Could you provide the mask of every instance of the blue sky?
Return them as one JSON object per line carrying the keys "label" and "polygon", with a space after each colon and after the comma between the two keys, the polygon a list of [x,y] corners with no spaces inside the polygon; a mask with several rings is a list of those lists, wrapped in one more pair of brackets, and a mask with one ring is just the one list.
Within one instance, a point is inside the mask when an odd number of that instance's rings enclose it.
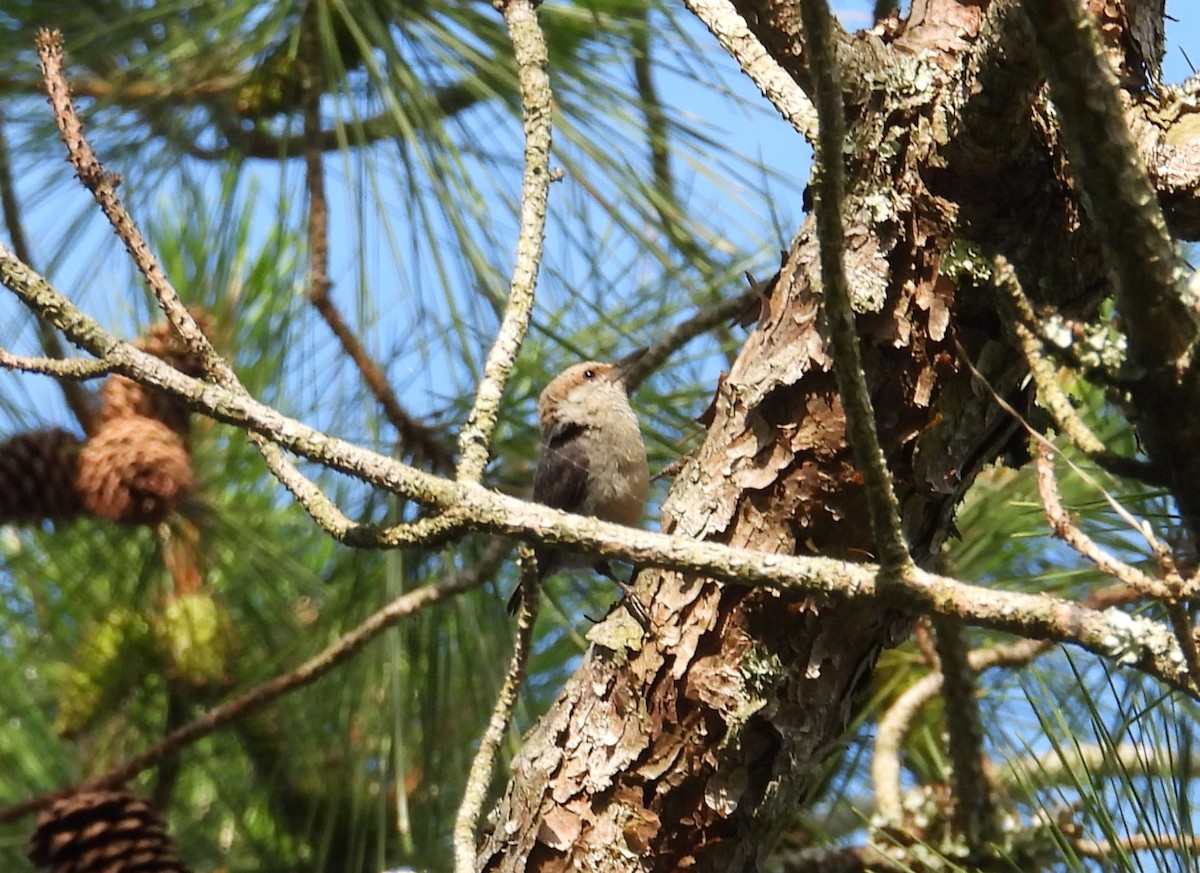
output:
{"label": "blue sky", "polygon": [[[719,85],[664,68],[659,74],[664,102],[680,115],[782,175],[773,215],[766,215],[748,187],[746,204],[736,203],[744,184],[731,176],[710,175],[711,169],[679,159],[675,165],[682,189],[688,191],[696,208],[720,210],[720,225],[730,240],[763,254],[760,261],[747,267],[761,273],[771,269],[776,250],[785,244],[801,218],[800,197],[808,171],[811,150],[759,97],[753,86],[697,22],[690,35],[720,77]],[[360,206],[367,185],[358,162],[334,157],[329,162],[330,194],[334,208],[332,259],[336,294],[350,313],[366,289],[385,289],[398,282],[414,290],[430,282],[420,271],[429,267],[429,257],[397,276],[392,272],[412,254],[396,251],[394,243],[377,237],[362,245],[356,235],[370,234],[372,218]],[[144,317],[144,310],[132,304],[124,254],[94,209],[67,261],[54,265],[39,263],[60,285],[106,323],[131,327]],[[425,366],[431,352],[405,346],[403,329],[380,332],[397,339],[375,340],[374,352],[392,362],[397,387],[417,410],[433,408],[468,389],[466,373],[450,379],[448,369]],[[46,181],[36,171],[21,174],[18,185],[21,202],[31,207],[30,234],[36,246],[63,233],[64,200],[87,211],[89,198],[77,185],[60,196],[45,196]],[[3,375],[0,389],[21,426],[67,421],[56,391],[45,379]],[[1200,5],[1193,0],[1171,0],[1167,11],[1179,20],[1168,23],[1167,82],[1178,82],[1191,73],[1183,53],[1200,59]],[[568,245],[562,230],[552,229],[539,295],[551,304],[565,281],[576,280],[594,267],[567,252],[586,249],[596,228],[586,227],[581,240]],[[283,204],[294,212],[302,183],[297,167],[282,175],[265,164],[256,205],[252,235],[266,240]],[[323,349],[306,357],[308,376],[297,374],[302,388],[313,395],[296,401],[294,409],[302,414],[318,413],[318,400],[330,389]],[[515,228],[508,205],[495,200],[475,204],[493,217],[483,222],[496,239],[495,251],[509,251]],[[29,350],[32,337],[29,320],[10,298],[0,343]],[[138,214],[143,226],[157,222],[160,232],[170,233],[171,224],[202,219],[162,194],[157,204],[161,214]],[[620,294],[629,269],[636,269],[636,258],[626,251],[614,250],[605,255],[620,265],[617,276],[594,276]],[[834,3],[847,28],[869,24],[871,1]],[[473,308],[478,346],[485,349],[494,317],[467,293],[463,304]],[[419,317],[423,299],[413,291],[393,314],[404,319]],[[647,342],[655,325],[633,325],[632,343]],[[349,395],[358,389],[353,373],[343,373],[337,381]],[[563,204],[572,196],[560,185],[552,193],[552,203]],[[602,318],[603,311],[582,309],[580,320]],[[420,215],[407,214],[404,222],[421,221]],[[133,186],[137,180],[118,164]],[[724,98],[723,89],[743,103]],[[736,286],[721,289],[721,293],[735,293]],[[545,308],[536,316],[544,322]]]}

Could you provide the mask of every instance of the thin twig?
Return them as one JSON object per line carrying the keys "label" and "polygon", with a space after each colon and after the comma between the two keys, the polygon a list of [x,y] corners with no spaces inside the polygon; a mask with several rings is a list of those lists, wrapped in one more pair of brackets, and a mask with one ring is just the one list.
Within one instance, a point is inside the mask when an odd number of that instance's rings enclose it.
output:
{"label": "thin twig", "polygon": [[1138,432],[1148,455],[1167,479],[1181,516],[1194,538],[1200,531],[1200,455],[1195,450],[1195,434],[1200,424],[1200,383],[1196,378],[1196,353],[1199,326],[1187,298],[1184,265],[1124,114],[1119,85],[1108,63],[1092,13],[1076,0],[1042,0],[1020,4],[1034,29],[1071,172],[1112,281],[1115,301],[1128,343],[1129,371],[1138,375],[1125,386],[1139,419]]}
{"label": "thin twig", "polygon": [[629,368],[625,382],[632,393],[651,373],[656,372],[673,353],[694,338],[728,322],[761,296],[758,289],[752,289],[740,295],[720,300],[700,308],[690,317],[670,328],[648,346],[647,351]]}
{"label": "thin twig", "polygon": [[1162,600],[1170,595],[1170,589],[1160,581],[1152,578],[1136,568],[1117,559],[1102,548],[1076,525],[1062,503],[1052,461],[1055,451],[1053,447],[1039,441],[1035,447],[1036,482],[1045,515],[1054,535],[1060,539],[1102,571],[1145,596]]}
{"label": "thin twig", "polygon": [[287,458],[279,447],[260,434],[251,433],[250,436],[263,458],[270,472],[284,486],[319,527],[340,543],[356,548],[377,549],[418,546],[433,546],[461,532],[469,526],[469,520],[462,511],[452,509],[415,521],[389,525],[364,524],[350,520],[318,485],[301,473],[294,463]]}
{"label": "thin twig", "polygon": [[[873,752],[871,772],[877,807],[885,822],[894,825],[903,822],[903,804],[900,755],[904,740],[921,709],[941,692],[945,680],[940,668],[915,682],[899,695],[879,720]],[[1014,643],[974,649],[967,653],[966,666],[976,674],[995,667],[1011,667],[1025,665],[1049,649],[1049,642],[1034,640],[1022,640]]]}
{"label": "thin twig", "polygon": [[[27,241],[16,192],[3,110],[0,106],[0,203],[14,251],[22,261],[32,264],[33,260]],[[60,378],[56,380],[68,407],[85,433],[91,433],[94,426],[95,411],[87,394],[72,376],[66,379]],[[44,355],[52,359],[66,359],[66,352],[52,326],[39,316],[35,316],[39,340]],[[51,367],[35,370],[29,367],[20,367],[29,371],[58,375]]]}
{"label": "thin twig", "polygon": [[1018,785],[1035,776],[1042,785],[1078,782],[1095,783],[1113,775],[1175,778],[1180,772],[1196,772],[1200,767],[1200,755],[1193,753],[1188,758],[1172,750],[1147,745],[1143,742],[1103,743],[1088,743],[1076,742],[1039,753],[1007,760],[996,771],[997,782],[1008,787]]}
{"label": "thin twig", "polygon": [[552,123],[552,95],[547,71],[548,59],[547,47],[537,19],[536,4],[530,0],[509,0],[500,4],[513,47],[520,87],[525,137],[524,164],[518,240],[507,303],[498,333],[486,359],[473,407],[460,434],[460,454],[456,477],[463,481],[479,482],[488,461],[492,436],[496,425],[505,384],[528,328],[542,252],[550,182],[549,159]]}
{"label": "thin twig", "polygon": [[531,548],[525,547],[521,557],[521,583],[523,594],[518,615],[514,646],[508,670],[477,752],[473,759],[454,827],[455,873],[475,873],[477,850],[476,838],[479,817],[486,799],[499,746],[510,724],[514,707],[525,678],[541,596],[541,587],[538,582],[536,562]]}
{"label": "thin twig", "polygon": [[1171,850],[1193,856],[1200,853],[1200,836],[1192,834],[1154,834],[1134,833],[1114,841],[1106,839],[1094,840],[1081,837],[1070,838],[1070,842],[1074,850],[1081,856],[1103,861],[1118,853],[1158,850]]}
{"label": "thin twig", "polygon": [[[1114,511],[1131,529],[1145,540],[1152,553],[1160,563],[1170,562],[1169,550],[1158,541],[1148,523],[1138,521],[1091,475],[1068,457],[1062,456],[1064,461],[1081,480],[1099,493]],[[1036,443],[1053,453],[1059,453],[1058,449],[1053,443],[1037,430],[1009,403],[998,393],[983,374],[974,366],[962,345],[956,341],[956,348],[961,359],[975,377],[992,395],[994,402],[1023,427]]]}
{"label": "thin twig", "polygon": [[[69,157],[81,179],[92,192],[154,292],[160,304],[189,348],[200,356],[206,373],[228,390],[249,400],[249,395],[228,363],[217,353],[161,269],[147,242],[115,192],[118,179],[104,170],[86,138],[69,94],[69,86],[63,72],[61,33],[42,30],[38,36],[38,49],[55,116],[68,148]],[[427,543],[461,528],[453,519],[431,519],[413,526],[399,525],[382,529],[352,523],[277,447],[270,444],[262,434],[252,432],[248,435],[263,457],[268,470],[292,492],[319,525],[343,542],[374,546]],[[312,218],[312,248],[314,283],[318,285],[327,274],[327,240],[323,225],[325,215],[322,177],[318,174],[309,182],[316,185],[318,206]]]}
{"label": "thin twig", "polygon": [[328,204],[325,192],[323,156],[317,143],[320,132],[320,107],[323,90],[322,59],[320,55],[320,22],[316,20],[319,10],[319,3],[307,3],[302,16],[301,55],[298,62],[302,72],[301,85],[303,92],[303,137],[306,187],[308,194],[308,218],[309,300],[315,304],[320,300],[327,300],[331,282],[329,277]]}
{"label": "thin twig", "polygon": [[454,453],[437,430],[410,413],[403,407],[383,371],[369,354],[358,337],[345,322],[340,311],[324,291],[317,298],[314,286],[310,293],[310,300],[340,344],[343,350],[357,368],[364,382],[375,397],[387,419],[397,431],[399,444],[407,454],[415,459],[427,461],[432,469],[441,472],[448,472],[454,469]]}
{"label": "thin twig", "polygon": [[112,365],[104,361],[88,358],[33,357],[18,355],[0,348],[0,367],[26,372],[56,376],[63,380],[86,380],[106,375],[112,371]]}
{"label": "thin twig", "polygon": [[777,110],[808,142],[815,142],[817,135],[817,110],[799,85],[769,53],[750,29],[730,0],[685,0],[686,7],[695,14]]}
{"label": "thin twig", "polygon": [[934,620],[937,648],[943,680],[942,693],[947,704],[944,708],[952,770],[955,823],[970,849],[977,850],[985,846],[995,827],[992,791],[984,769],[984,733],[974,673],[970,663],[967,636],[961,623],[951,619],[938,618]]}
{"label": "thin twig", "polygon": [[1000,254],[993,259],[993,282],[1004,295],[1015,315],[1009,322],[1018,340],[1037,389],[1038,401],[1050,415],[1057,430],[1094,463],[1112,474],[1165,485],[1149,463],[1110,451],[1081,418],[1057,379],[1057,368],[1048,355],[1041,337],[1031,327],[1037,323],[1036,316],[1022,289],[1011,264]]}
{"label": "thin twig", "polygon": [[900,826],[904,821],[901,755],[904,740],[922,708],[939,693],[943,682],[943,675],[939,671],[927,674],[911,684],[888,707],[876,726],[871,765],[871,779],[877,811],[883,822],[889,826]]}
{"label": "thin twig", "polygon": [[214,348],[166,277],[160,264],[116,193],[120,177],[105,170],[83,134],[83,128],[70,95],[70,87],[64,73],[62,36],[59,31],[42,29],[37,33],[37,49],[49,98],[71,162],[80,180],[90,191],[148,283],[160,306],[188,347],[200,355],[206,370],[224,380],[234,380],[232,371]]}
{"label": "thin twig", "polygon": [[898,502],[875,426],[875,416],[863,369],[849,282],[844,268],[845,232],[842,213],[845,200],[844,165],[845,122],[828,6],[825,0],[800,0],[799,5],[819,116],[819,130],[816,149],[817,171],[814,208],[817,225],[824,302],[830,333],[830,351],[847,424],[847,431],[857,466],[864,478],[872,529],[886,577],[903,574],[913,564],[902,531]]}
{"label": "thin twig", "polygon": [[75,792],[113,788],[122,785],[134,776],[171,754],[220,728],[232,720],[245,715],[267,703],[313,682],[358,653],[368,643],[401,621],[442,600],[479,586],[494,573],[496,568],[508,553],[508,545],[498,542],[489,545],[473,566],[462,571],[449,574],[440,581],[405,593],[374,613],[352,630],[344,634],[319,653],[288,671],[257,685],[233,699],[210,710],[194,720],[171,732],[149,748],[111,768],[107,772],[80,785],[31,798],[0,810],[0,823],[13,820],[37,811],[56,799]]}

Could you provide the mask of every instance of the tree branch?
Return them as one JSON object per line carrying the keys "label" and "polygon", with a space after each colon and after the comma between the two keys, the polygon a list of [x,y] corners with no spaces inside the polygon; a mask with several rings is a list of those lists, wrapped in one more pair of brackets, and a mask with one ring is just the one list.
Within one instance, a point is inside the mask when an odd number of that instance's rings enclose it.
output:
{"label": "tree branch", "polygon": [[1162,363],[1182,370],[1196,337],[1196,326],[1179,296],[1179,262],[1146,170],[1124,117],[1118,85],[1101,48],[1090,13],[1076,0],[1044,0],[1020,5],[1032,23],[1073,171],[1086,197],[1089,217],[1101,242],[1115,284],[1118,303],[1130,341],[1130,352],[1136,363],[1153,368]]}
{"label": "tree branch", "polygon": [[1161,600],[1169,596],[1170,590],[1166,584],[1149,576],[1140,570],[1113,557],[1090,538],[1073,522],[1062,503],[1052,463],[1054,448],[1038,441],[1035,450],[1035,459],[1038,491],[1047,520],[1053,534],[1094,565],[1097,569],[1136,591],[1142,596]]}
{"label": "tree branch", "polygon": [[947,739],[952,765],[952,771],[955,823],[970,849],[977,852],[986,845],[996,827],[992,790],[984,770],[984,733],[975,678],[976,672],[970,662],[967,636],[961,623],[950,619],[938,618],[934,620],[935,638],[942,677],[942,692],[946,702]]}
{"label": "tree branch", "polygon": [[1025,356],[1028,367],[1037,388],[1037,399],[1053,420],[1057,430],[1099,467],[1116,475],[1162,484],[1162,477],[1146,462],[1110,451],[1079,416],[1057,379],[1057,368],[1047,355],[1043,341],[1031,326],[1037,323],[1036,315],[1022,290],[1013,268],[1004,257],[997,255],[993,261],[993,281],[1008,302],[1013,316],[1008,322]]}
{"label": "tree branch", "polygon": [[[454,452],[441,440],[433,429],[406,411],[390,385],[384,372],[346,322],[338,308],[330,298],[331,282],[329,274],[329,211],[325,187],[320,101],[324,92],[317,23],[311,20],[302,27],[305,56],[303,60],[304,77],[303,134],[306,189],[309,195],[308,224],[309,278],[308,299],[334,335],[348,358],[354,363],[367,387],[375,397],[385,416],[397,431],[400,444],[415,458],[427,460],[433,469],[446,473],[454,468]],[[307,4],[304,14],[311,19],[316,8],[315,4]]]}
{"label": "tree branch", "polygon": [[549,63],[547,49],[532,0],[510,0],[499,3],[513,45],[524,113],[525,156],[520,215],[520,226],[507,306],[495,341],[487,357],[473,407],[460,434],[460,456],[456,475],[461,481],[478,482],[488,461],[491,441],[506,381],[528,328],[542,252],[550,181],[549,162],[552,120],[552,96],[547,69]]}
{"label": "tree branch", "polygon": [[511,722],[512,713],[525,678],[541,596],[541,587],[537,578],[537,566],[531,549],[525,549],[521,559],[521,584],[523,593],[517,623],[514,647],[509,668],[478,750],[472,762],[454,829],[455,873],[476,873],[476,835],[479,817],[486,799],[498,748]]}
{"label": "tree branch", "polygon": [[1070,643],[1144,671],[1170,685],[1199,697],[1172,631],[1147,619],[1110,608],[1101,612],[1050,595],[1003,591],[969,584],[917,569],[884,591],[874,583],[880,567],[831,559],[762,553],[626,527],[572,515],[491,491],[474,482],[448,481],[313,429],[243,394],[187,376],[128,343],[113,338],[0,244],[0,281],[67,334],[72,341],[111,364],[116,372],[173,394],[213,418],[258,433],[296,453],[385,490],[439,509],[463,511],[472,529],[566,547],[640,565],[665,567],[744,585],[795,589],[832,600],[881,602],[892,607],[959,618],[966,623],[1032,637]]}
{"label": "tree branch", "polygon": [[817,110],[802,89],[781,65],[770,55],[729,0],[685,0],[686,7],[697,16],[787,122],[809,142],[814,142],[817,134]]}
{"label": "tree branch", "polygon": [[67,148],[69,158],[80,180],[90,191],[148,283],[165,314],[191,349],[200,355],[206,370],[225,381],[237,381],[227,364],[215,350],[166,277],[159,263],[116,193],[120,177],[105,170],[83,134],[83,127],[70,96],[70,87],[64,73],[62,35],[59,31],[42,29],[37,34],[37,49],[54,117]]}
{"label": "tree branch", "polygon": [[628,369],[625,382],[631,392],[641,385],[649,375],[657,371],[670,356],[692,339],[730,321],[759,299],[760,293],[756,287],[740,295],[722,299],[698,309],[693,315],[676,325],[669,328],[648,346],[646,352]]}
{"label": "tree branch", "polygon": [[113,367],[104,361],[91,358],[32,357],[15,354],[4,349],[0,349],[0,366],[13,370],[54,376],[76,385],[79,380],[85,380],[109,374]]}

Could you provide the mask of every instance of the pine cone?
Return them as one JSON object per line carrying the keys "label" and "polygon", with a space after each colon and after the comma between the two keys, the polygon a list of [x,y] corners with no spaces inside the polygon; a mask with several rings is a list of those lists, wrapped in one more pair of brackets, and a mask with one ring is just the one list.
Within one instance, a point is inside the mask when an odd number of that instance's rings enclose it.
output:
{"label": "pine cone", "polygon": [[63,520],[80,514],[82,507],[76,483],[81,442],[78,437],[60,428],[19,433],[0,445],[0,523],[27,523],[46,519]]}
{"label": "pine cone", "polygon": [[179,436],[161,421],[141,416],[131,416],[106,422],[84,445],[79,457],[77,484],[83,507],[92,514],[115,522],[152,524],[162,520],[175,510],[178,500],[191,490],[194,485],[189,455]]}
{"label": "pine cone", "polygon": [[[108,378],[101,387],[99,420],[101,424],[117,419],[134,415],[157,419],[165,423],[176,432],[186,436],[189,425],[190,412],[185,403],[160,390],[141,385],[124,376],[115,375]],[[142,350],[161,359],[187,375],[198,376],[203,372],[200,356],[191,351],[168,320],[155,322],[134,344]],[[211,330],[211,321],[203,311],[194,309],[190,312],[206,335]]]}
{"label": "pine cone", "polygon": [[[151,325],[144,336],[135,342],[136,346],[147,353],[160,358],[187,375],[198,376],[203,372],[201,357],[193,352],[175,330],[172,324],[166,320],[161,320]],[[193,308],[189,311],[202,331],[207,335],[211,334],[211,319],[203,311]]]}
{"label": "pine cone", "polygon": [[138,416],[156,419],[164,423],[179,435],[186,436],[189,430],[190,411],[184,402],[160,390],[142,385],[124,376],[114,375],[106,379],[100,390],[100,407],[98,422],[102,425],[116,419]]}
{"label": "pine cone", "polygon": [[187,873],[189,869],[178,859],[173,841],[167,834],[165,821],[146,801],[130,793],[121,791],[92,791],[77,794],[54,802],[39,815],[34,833],[27,846],[27,856],[37,867],[50,867],[53,873]]}

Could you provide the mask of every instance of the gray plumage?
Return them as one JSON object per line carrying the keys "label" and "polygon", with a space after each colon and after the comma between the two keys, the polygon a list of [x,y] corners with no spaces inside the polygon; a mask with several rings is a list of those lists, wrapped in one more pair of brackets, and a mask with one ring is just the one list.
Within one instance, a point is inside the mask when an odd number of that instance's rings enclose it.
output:
{"label": "gray plumage", "polygon": [[[533,501],[559,509],[629,526],[638,525],[650,484],[645,449],[636,415],[629,404],[625,378],[628,369],[645,352],[644,348],[614,364],[586,362],[570,367],[547,385],[538,402],[538,416],[542,440],[534,482]],[[562,567],[594,565],[605,572],[608,566],[590,559],[574,561],[560,549],[536,548],[539,581]],[[510,613],[520,606],[521,592],[519,584],[509,601]]]}

